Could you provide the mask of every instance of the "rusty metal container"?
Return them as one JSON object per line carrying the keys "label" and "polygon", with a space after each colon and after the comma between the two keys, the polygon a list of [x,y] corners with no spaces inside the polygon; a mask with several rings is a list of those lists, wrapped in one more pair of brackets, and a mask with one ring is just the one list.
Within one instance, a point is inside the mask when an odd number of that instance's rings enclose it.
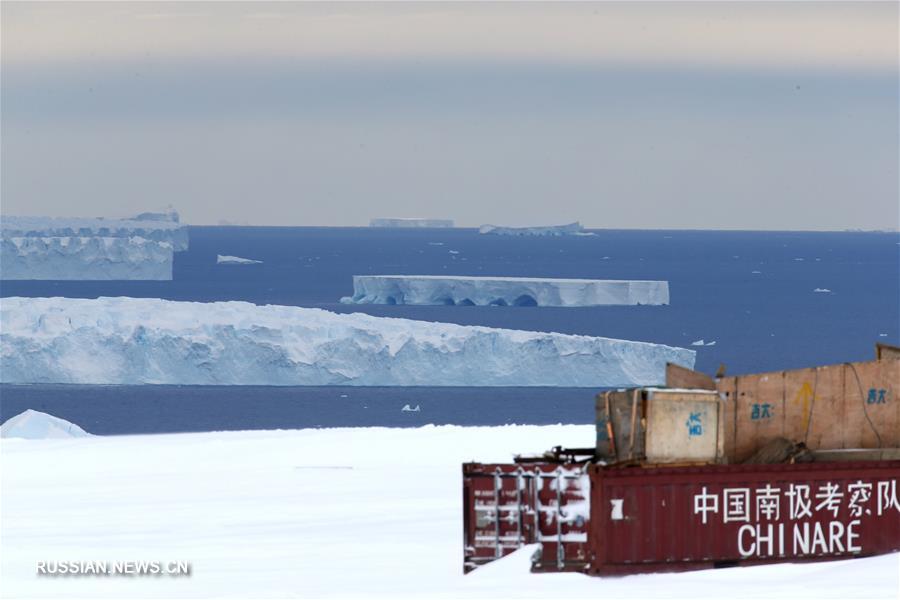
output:
{"label": "rusty metal container", "polygon": [[900,461],[877,461],[812,464],[742,465],[647,469],[591,469],[590,574],[609,574],[682,570],[730,565],[874,555],[900,550],[900,506],[897,483],[900,473]]}
{"label": "rusty metal container", "polygon": [[721,417],[724,412],[719,394],[715,391],[700,389],[635,388],[630,390],[609,391],[596,395],[597,432],[597,458],[610,463],[637,462],[654,464],[681,463],[708,464],[722,462],[724,450],[724,434]]}
{"label": "rusty metal container", "polygon": [[588,563],[588,529],[590,484],[586,468],[575,465],[551,464],[491,464],[469,463],[463,465],[464,564],[465,572],[510,553],[523,545],[540,542],[542,546],[542,556],[535,564],[537,570],[584,570]]}
{"label": "rusty metal container", "polygon": [[714,465],[689,467],[629,468],[549,464],[511,465],[464,464],[465,571],[507,554],[524,544],[540,542],[543,546],[534,563],[535,570],[574,570],[596,575],[670,571],[785,561],[819,560],[881,554],[900,550],[900,460],[768,465]]}

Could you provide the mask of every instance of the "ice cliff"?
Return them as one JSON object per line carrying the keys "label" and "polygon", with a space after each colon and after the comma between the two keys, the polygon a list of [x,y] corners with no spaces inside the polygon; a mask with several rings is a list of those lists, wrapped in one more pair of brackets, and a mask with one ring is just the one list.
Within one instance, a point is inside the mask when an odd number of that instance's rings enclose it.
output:
{"label": "ice cliff", "polygon": [[[3,238],[24,237],[122,237],[126,238],[137,237],[160,242],[169,242],[175,252],[188,250],[188,232],[186,227],[173,220],[128,219],[124,220],[93,218],[62,218],[3,216],[0,220],[0,232]],[[137,215],[142,218],[147,215]]]}
{"label": "ice cliff", "polygon": [[445,219],[413,218],[375,218],[370,220],[370,227],[389,228],[452,228],[454,224],[453,220]]}
{"label": "ice cliff", "polygon": [[577,235],[593,235],[585,232],[579,221],[565,225],[551,226],[519,227],[510,227],[485,224],[479,228],[479,233],[484,234],[518,236],[554,236]]}
{"label": "ice cliff", "polygon": [[0,278],[7,280],[135,280],[171,280],[173,264],[172,244],[134,237],[14,237],[0,239]]}
{"label": "ice cliff", "polygon": [[607,305],[665,305],[669,303],[668,281],[599,280],[498,277],[438,276],[353,276],[354,296],[340,299],[343,303],[372,304],[460,305],[543,306],[567,307]]}
{"label": "ice cliff", "polygon": [[144,213],[128,220],[86,219],[67,219],[5,216],[0,219],[0,279],[56,280],[171,280],[174,252],[188,249],[188,229],[178,224],[178,214],[173,211],[169,213]]}
{"label": "ice cliff", "polygon": [[511,330],[329,312],[319,309],[279,306],[259,306],[243,302],[192,303],[156,299],[110,298],[90,299],[10,297],[0,300],[0,381],[8,383],[203,384],[416,386],[561,386],[588,387],[663,384],[667,361],[693,368],[695,353],[691,350],[655,344],[605,338]]}
{"label": "ice cliff", "polygon": [[39,411],[29,409],[9,419],[0,426],[0,438],[50,439],[86,437],[91,435],[71,422]]}

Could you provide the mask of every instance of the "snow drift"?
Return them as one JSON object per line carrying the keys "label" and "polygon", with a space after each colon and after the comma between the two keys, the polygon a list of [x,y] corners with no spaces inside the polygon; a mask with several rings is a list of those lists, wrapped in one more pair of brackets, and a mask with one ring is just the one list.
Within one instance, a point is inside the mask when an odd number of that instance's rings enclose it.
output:
{"label": "snow drift", "polygon": [[369,316],[364,314],[339,314],[317,309],[281,306],[259,306],[243,302],[200,303],[128,298],[73,299],[69,298],[10,298],[0,301],[0,381],[9,383],[182,384],[334,385],[387,386],[555,386],[588,387],[662,384],[667,361],[693,368],[695,354],[693,350],[615,339],[500,329]]}
{"label": "snow drift", "polygon": [[610,305],[665,305],[669,303],[668,281],[597,280],[500,277],[438,276],[377,276],[353,276],[354,296],[340,299],[343,303],[372,304],[454,305],[543,306],[566,307]]}
{"label": "snow drift", "polygon": [[500,235],[523,236],[553,236],[576,235],[592,235],[584,232],[583,226],[578,221],[567,225],[547,226],[521,227],[510,227],[485,224],[479,228],[479,233],[484,234]]}
{"label": "snow drift", "polygon": [[0,438],[51,439],[85,437],[91,435],[71,422],[39,411],[29,409],[9,419],[0,426]]}

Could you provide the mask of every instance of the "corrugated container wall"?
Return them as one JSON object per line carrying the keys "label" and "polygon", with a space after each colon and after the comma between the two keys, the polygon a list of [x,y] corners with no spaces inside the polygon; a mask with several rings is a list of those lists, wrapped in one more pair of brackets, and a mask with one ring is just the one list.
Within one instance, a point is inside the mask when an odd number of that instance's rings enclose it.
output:
{"label": "corrugated container wall", "polygon": [[591,527],[589,537],[592,556],[590,573],[605,574],[693,569],[734,564],[873,555],[900,550],[900,505],[897,486],[900,469],[899,461],[847,463],[719,466],[648,469],[633,468],[617,469],[591,468]]}

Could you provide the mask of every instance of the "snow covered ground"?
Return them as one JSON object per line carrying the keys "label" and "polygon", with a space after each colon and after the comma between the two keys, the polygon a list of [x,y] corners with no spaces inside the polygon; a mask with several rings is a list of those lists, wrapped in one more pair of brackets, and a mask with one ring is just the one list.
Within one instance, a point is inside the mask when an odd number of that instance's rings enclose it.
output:
{"label": "snow covered ground", "polygon": [[669,305],[669,289],[666,281],[564,279],[512,277],[402,275],[365,275],[353,277],[354,295],[340,299],[344,303],[369,304],[538,306],[569,307],[609,305]]}
{"label": "snow covered ground", "polygon": [[[790,564],[687,573],[597,579],[577,574],[529,574],[530,547],[467,576],[462,576],[461,462],[468,460],[507,461],[516,452],[541,451],[553,445],[584,446],[593,443],[594,427],[589,426],[427,427],[416,429],[346,429],[101,437],[60,440],[0,440],[2,511],[2,596],[13,598],[381,597],[448,598],[756,598],[797,600],[803,598],[897,598],[900,567],[896,556],[812,564]],[[130,560],[191,561],[191,577],[36,577],[36,562],[57,560]]]}
{"label": "snow covered ground", "polygon": [[105,298],[93,299],[8,297],[0,301],[0,381],[11,383],[176,384],[258,385],[477,386],[551,386],[592,387],[663,384],[667,361],[693,368],[695,351],[657,344],[605,338],[469,326],[370,316],[362,313],[340,314],[318,309],[233,302],[180,302],[149,298]]}

